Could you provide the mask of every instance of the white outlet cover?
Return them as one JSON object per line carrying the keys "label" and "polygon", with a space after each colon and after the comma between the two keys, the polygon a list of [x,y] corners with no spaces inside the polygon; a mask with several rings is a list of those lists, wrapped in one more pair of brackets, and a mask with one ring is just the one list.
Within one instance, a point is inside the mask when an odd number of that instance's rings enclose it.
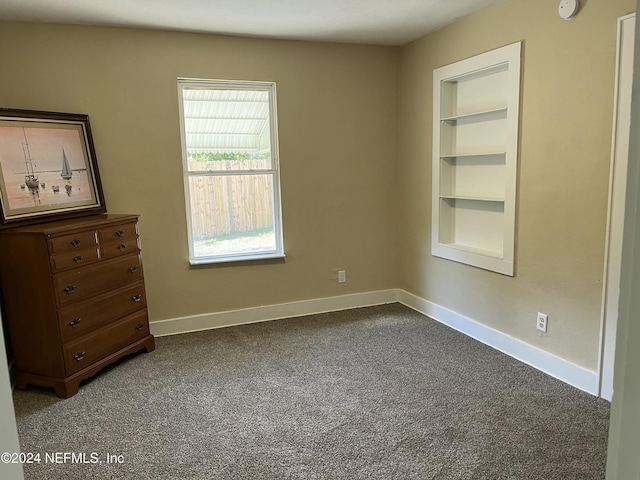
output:
{"label": "white outlet cover", "polygon": [[572,17],[576,15],[579,9],[579,0],[561,0],[558,8],[558,12],[561,18],[568,20],[572,18]]}

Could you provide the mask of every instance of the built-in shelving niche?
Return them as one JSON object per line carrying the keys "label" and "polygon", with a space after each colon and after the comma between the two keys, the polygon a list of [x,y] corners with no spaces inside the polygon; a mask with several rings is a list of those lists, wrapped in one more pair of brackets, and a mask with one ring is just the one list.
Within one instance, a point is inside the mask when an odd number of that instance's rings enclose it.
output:
{"label": "built-in shelving niche", "polygon": [[519,42],[434,70],[433,190],[432,233],[432,255],[509,275],[514,275],[515,211],[518,134],[521,44]]}

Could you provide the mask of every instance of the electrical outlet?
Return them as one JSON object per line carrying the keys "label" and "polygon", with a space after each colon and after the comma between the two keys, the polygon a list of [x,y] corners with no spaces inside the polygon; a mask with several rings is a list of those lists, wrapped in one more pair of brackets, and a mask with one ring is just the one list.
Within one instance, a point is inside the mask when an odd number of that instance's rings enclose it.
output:
{"label": "electrical outlet", "polygon": [[339,270],[338,273],[338,283],[346,283],[346,270]]}
{"label": "electrical outlet", "polygon": [[548,318],[547,314],[539,312],[538,311],[536,325],[537,330],[538,330],[545,333],[547,332],[547,326]]}

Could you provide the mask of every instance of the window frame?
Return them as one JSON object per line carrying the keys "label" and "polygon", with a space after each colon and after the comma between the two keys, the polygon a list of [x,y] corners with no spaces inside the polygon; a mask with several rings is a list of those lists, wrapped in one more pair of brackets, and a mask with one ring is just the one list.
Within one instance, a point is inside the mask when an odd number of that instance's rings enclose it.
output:
{"label": "window frame", "polygon": [[[277,113],[276,82],[208,79],[177,78],[182,158],[183,176],[185,199],[185,207],[187,226],[189,263],[195,265],[261,260],[266,259],[280,259],[285,257],[283,237],[281,198]],[[269,101],[269,118],[271,163],[269,169],[250,169],[206,171],[189,171],[187,149],[183,89],[190,88],[221,90],[228,90],[267,91]],[[222,255],[195,256],[191,206],[190,178],[195,177],[239,176],[259,175],[270,175],[272,180],[273,224],[275,240],[275,249],[270,251],[229,253]]]}

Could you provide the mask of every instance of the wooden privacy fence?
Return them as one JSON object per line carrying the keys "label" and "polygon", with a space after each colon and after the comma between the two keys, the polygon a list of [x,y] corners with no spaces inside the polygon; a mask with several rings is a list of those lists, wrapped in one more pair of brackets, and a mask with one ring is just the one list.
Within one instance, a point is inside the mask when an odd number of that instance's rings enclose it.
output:
{"label": "wooden privacy fence", "polygon": [[[272,175],[268,173],[212,176],[206,175],[190,177],[190,188],[192,231],[194,238],[200,239],[223,235],[229,235],[273,228],[273,194]],[[252,168],[265,168],[264,160],[224,161],[206,162],[206,169],[201,162],[189,161],[191,171],[234,170]]]}

